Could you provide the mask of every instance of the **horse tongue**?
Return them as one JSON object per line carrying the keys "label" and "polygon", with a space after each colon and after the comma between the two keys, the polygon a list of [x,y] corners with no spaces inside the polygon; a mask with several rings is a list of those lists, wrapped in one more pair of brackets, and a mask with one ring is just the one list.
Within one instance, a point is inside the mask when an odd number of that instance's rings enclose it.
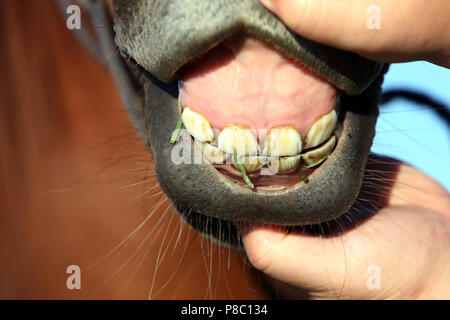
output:
{"label": "horse tongue", "polygon": [[203,57],[185,67],[181,73],[180,94],[182,106],[188,106],[193,110],[205,116],[214,128],[220,130],[230,124],[245,124],[254,130],[266,130],[277,126],[288,125],[294,126],[304,137],[316,119],[332,110],[335,106],[336,90],[334,86],[302,66],[285,57],[279,52],[261,41],[251,37],[240,35],[227,40],[211,50]]}

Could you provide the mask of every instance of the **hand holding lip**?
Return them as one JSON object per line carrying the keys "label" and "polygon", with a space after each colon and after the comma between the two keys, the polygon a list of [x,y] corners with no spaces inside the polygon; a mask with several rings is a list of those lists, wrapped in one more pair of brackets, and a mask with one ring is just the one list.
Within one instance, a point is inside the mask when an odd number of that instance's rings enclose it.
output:
{"label": "hand holding lip", "polygon": [[[446,0],[429,1],[425,0],[412,0],[398,1],[382,0],[378,2],[357,0],[319,0],[315,1],[297,0],[259,0],[262,4],[276,15],[292,30],[309,39],[344,50],[355,52],[369,59],[386,62],[403,62],[417,60],[425,60],[445,67],[450,68],[450,38],[442,35],[448,35],[450,31],[450,24],[447,16],[450,11],[450,2]],[[371,19],[377,19],[377,28],[370,26]]]}
{"label": "hand holding lip", "polygon": [[[401,163],[393,172],[396,176],[378,178],[393,183],[385,189],[375,185],[372,194],[363,200],[372,206],[367,208],[360,204],[363,210],[343,217],[331,223],[338,229],[338,233],[314,235],[299,231],[288,232],[286,228],[258,224],[238,225],[248,258],[254,266],[270,276],[307,292],[311,298],[340,299],[382,299],[421,298],[436,299],[449,298],[450,260],[450,239],[448,233],[450,226],[450,196],[439,184],[416,169]],[[383,29],[376,31],[366,28],[368,2],[358,0],[338,1],[294,1],[260,0],[264,5],[281,19],[289,28],[310,39],[342,49],[355,52],[371,59],[389,62],[422,59],[450,67],[450,42],[446,39],[441,39],[442,29],[450,28],[445,8],[450,8],[448,1],[438,1],[430,2],[414,0],[395,3],[396,9],[390,11],[391,1],[378,1],[383,14]],[[369,269],[374,266],[380,271],[380,286],[375,290],[368,285]],[[384,162],[385,167],[369,172],[373,174],[389,173],[390,168]],[[373,198],[386,191],[382,206]],[[344,230],[343,225],[347,218],[354,225],[353,229]],[[364,210],[370,211],[372,215],[361,222]],[[430,13],[429,19],[422,19],[424,12]],[[404,16],[412,17],[407,21]]]}
{"label": "hand holding lip", "polygon": [[[401,163],[396,177],[391,177],[393,182],[392,188],[386,195],[386,206],[382,207],[375,199],[370,199],[372,206],[366,210],[373,210],[374,205],[381,208],[365,221],[358,221],[363,214],[364,209],[343,217],[338,221],[322,225],[320,235],[314,235],[296,230],[287,232],[286,228],[262,225],[236,225],[241,232],[245,249],[250,262],[257,268],[273,278],[305,290],[311,298],[344,299],[445,299],[450,297],[450,291],[448,285],[450,277],[450,239],[448,233],[450,226],[450,199],[447,192],[436,182],[416,169]],[[374,289],[367,285],[370,271],[375,266],[380,272],[380,289]],[[337,230],[337,234],[321,234],[333,224]],[[346,222],[350,221],[357,226],[344,231]],[[386,174],[391,175],[389,165]]]}

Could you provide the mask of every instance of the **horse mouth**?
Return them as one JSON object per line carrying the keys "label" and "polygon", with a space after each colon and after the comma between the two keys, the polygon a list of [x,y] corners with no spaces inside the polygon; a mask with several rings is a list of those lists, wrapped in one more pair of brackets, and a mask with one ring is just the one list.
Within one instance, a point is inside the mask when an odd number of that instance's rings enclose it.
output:
{"label": "horse mouth", "polygon": [[202,161],[213,166],[222,176],[227,178],[237,186],[249,188],[256,193],[267,193],[285,190],[302,182],[309,183],[309,177],[332,154],[341,134],[342,122],[339,118],[340,91],[335,86],[258,39],[244,35],[239,35],[228,39],[199,59],[183,68],[179,73],[179,107],[181,119],[186,130],[186,135],[191,137],[194,144],[195,152],[200,153]]}
{"label": "horse mouth", "polygon": [[[315,224],[335,219],[347,211],[358,195],[373,136],[378,109],[376,96],[381,79],[360,95],[350,96],[324,78],[284,56],[279,51],[252,37],[237,35],[179,69],[173,82],[164,83],[148,72],[141,69],[139,77],[145,91],[145,112],[148,140],[151,147],[157,176],[161,186],[181,215],[192,227],[209,239],[228,247],[241,248],[239,233],[233,224],[239,222],[294,226]],[[175,130],[181,123],[185,124],[180,131]],[[289,76],[280,76],[280,69]]]}

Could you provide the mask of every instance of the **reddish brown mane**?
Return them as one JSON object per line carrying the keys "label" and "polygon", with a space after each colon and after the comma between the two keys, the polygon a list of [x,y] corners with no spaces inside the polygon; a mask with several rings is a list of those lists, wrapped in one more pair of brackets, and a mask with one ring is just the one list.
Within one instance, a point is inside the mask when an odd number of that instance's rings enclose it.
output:
{"label": "reddish brown mane", "polygon": [[[150,290],[159,249],[169,250],[156,276],[154,293],[164,285],[175,271],[175,276],[156,298],[201,298],[205,297],[228,298],[255,298],[265,294],[251,291],[258,286],[249,275],[249,270],[242,267],[242,259],[236,255],[223,251],[220,269],[215,261],[212,270],[213,286],[220,273],[216,292],[214,287],[208,291],[208,279],[204,264],[208,265],[210,245],[203,241],[204,250],[200,249],[201,239],[184,228],[181,244],[174,245],[181,225],[178,218],[173,216],[168,201],[164,202],[151,220],[122,248],[91,269],[87,267],[103,257],[141,223],[156,204],[165,198],[161,195],[142,201],[159,190],[148,166],[147,152],[133,132],[110,77],[104,68],[91,58],[76,41],[52,1],[22,0],[0,0],[0,66],[1,70],[0,101],[0,298],[146,298]],[[82,290],[69,291],[66,287],[66,267],[72,264],[80,265],[82,272]],[[153,236],[138,250],[139,246],[161,216],[163,221],[159,228],[162,232]],[[99,291],[95,290],[116,271],[121,271]],[[134,258],[121,270],[121,265],[134,253]],[[214,248],[213,261],[218,259],[218,248]],[[167,228],[169,232],[165,243],[161,243]],[[225,270],[230,256],[230,270]],[[244,280],[243,269],[250,279]]]}

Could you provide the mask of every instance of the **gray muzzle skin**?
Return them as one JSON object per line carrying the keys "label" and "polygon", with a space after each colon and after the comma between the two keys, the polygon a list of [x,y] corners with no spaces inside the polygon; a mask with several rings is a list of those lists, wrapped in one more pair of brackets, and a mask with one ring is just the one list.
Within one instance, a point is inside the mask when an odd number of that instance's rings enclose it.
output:
{"label": "gray muzzle skin", "polygon": [[[205,222],[217,225],[241,221],[290,226],[314,224],[334,219],[342,215],[351,207],[359,192],[366,163],[374,134],[383,77],[387,69],[386,65],[366,59],[354,54],[312,42],[293,33],[276,17],[268,11],[256,0],[137,0],[115,0],[115,22],[116,42],[123,54],[127,56],[129,69],[138,79],[142,87],[145,101],[140,111],[146,127],[140,126],[141,134],[145,136],[153,154],[157,177],[161,187],[181,213],[200,232],[212,234],[221,229],[204,228]],[[168,143],[179,118],[177,72],[181,67],[200,56],[224,40],[240,33],[247,33],[271,44],[279,50],[328,80],[342,91],[340,114],[343,129],[336,148],[327,161],[309,177],[309,183],[301,182],[291,188],[274,192],[254,192],[247,188],[241,187],[224,177],[212,166],[205,164],[194,164],[196,160],[191,153],[191,164],[175,164],[170,156],[175,145]],[[193,144],[190,138],[176,142]],[[211,235],[221,241],[225,240],[219,235]],[[236,237],[225,241],[235,242]]]}
{"label": "gray muzzle skin", "polygon": [[357,55],[313,42],[299,36],[288,29],[280,20],[261,5],[258,0],[152,0],[115,0],[115,21],[116,43],[141,66],[163,82],[168,82],[176,78],[176,73],[182,66],[203,54],[226,39],[238,33],[246,33],[261,39],[328,80],[347,94],[356,95],[365,90],[375,79],[382,69],[383,64],[368,60]]}

